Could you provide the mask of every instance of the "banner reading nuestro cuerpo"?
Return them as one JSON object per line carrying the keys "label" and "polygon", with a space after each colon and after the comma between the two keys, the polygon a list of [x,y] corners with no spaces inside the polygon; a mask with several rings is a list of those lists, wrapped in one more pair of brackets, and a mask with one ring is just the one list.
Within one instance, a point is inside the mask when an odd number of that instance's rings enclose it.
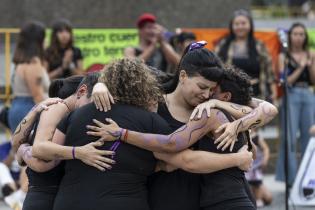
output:
{"label": "banner reading nuestro cuerpo", "polygon": [[85,70],[94,64],[105,64],[116,58],[121,58],[126,47],[134,46],[138,46],[138,33],[136,29],[73,29],[74,36],[75,46],[80,48],[83,54],[84,58],[84,66]]}
{"label": "banner reading nuestro cuerpo", "polygon": [[[123,57],[123,52],[126,47],[133,46],[137,46],[139,41],[137,29],[74,29],[74,33],[75,45],[81,49],[84,56],[84,68],[86,69],[95,64],[105,64],[116,58],[120,58]],[[257,30],[255,33],[255,37],[265,43],[272,56],[274,67],[276,67],[280,46],[276,30]],[[185,31],[190,31],[195,33],[197,37],[197,40],[204,40],[208,41],[207,48],[213,50],[218,41],[227,34],[228,30],[226,29],[204,29],[193,28],[189,29],[182,29]],[[309,29],[308,32],[310,40],[310,47],[315,50],[315,29]]]}
{"label": "banner reading nuestro cuerpo", "polygon": [[75,29],[74,32],[75,45],[81,49],[84,57],[84,68],[88,68],[94,64],[104,64],[109,62],[114,59],[123,57],[123,53],[125,48],[131,46],[138,46],[138,34],[136,29]]}

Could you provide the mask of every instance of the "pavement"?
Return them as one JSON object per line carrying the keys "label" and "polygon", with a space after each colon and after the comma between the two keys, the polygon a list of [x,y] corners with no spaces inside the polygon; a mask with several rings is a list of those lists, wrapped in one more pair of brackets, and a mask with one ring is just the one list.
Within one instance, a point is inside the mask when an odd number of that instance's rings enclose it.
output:
{"label": "pavement", "polygon": [[[270,189],[272,193],[274,198],[273,203],[269,206],[262,208],[258,208],[261,210],[285,210],[284,195],[285,187],[283,183],[277,182],[275,181],[274,176],[275,175],[266,175],[264,179],[264,182],[269,189]],[[311,207],[310,207],[290,206],[290,210],[314,210],[315,208],[315,206]],[[9,210],[11,209],[7,207],[1,199],[0,201],[0,210]]]}

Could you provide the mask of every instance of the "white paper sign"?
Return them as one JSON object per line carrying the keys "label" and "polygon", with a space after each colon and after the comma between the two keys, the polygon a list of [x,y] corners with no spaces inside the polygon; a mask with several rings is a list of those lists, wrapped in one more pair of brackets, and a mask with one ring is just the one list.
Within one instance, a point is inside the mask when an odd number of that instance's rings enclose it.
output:
{"label": "white paper sign", "polygon": [[294,205],[307,206],[315,206],[315,138],[311,138],[308,145],[298,172],[291,192],[291,201],[292,201]]}

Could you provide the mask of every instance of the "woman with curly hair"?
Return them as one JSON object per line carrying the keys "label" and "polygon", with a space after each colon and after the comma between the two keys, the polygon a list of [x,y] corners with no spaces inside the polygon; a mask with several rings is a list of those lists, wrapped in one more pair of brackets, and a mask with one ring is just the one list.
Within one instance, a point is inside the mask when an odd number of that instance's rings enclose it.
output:
{"label": "woman with curly hair", "polygon": [[[116,162],[111,169],[104,172],[99,171],[92,167],[86,165],[77,160],[66,161],[65,170],[65,174],[61,182],[58,193],[55,200],[54,210],[76,209],[81,210],[91,209],[96,210],[100,209],[117,210],[129,209],[140,210],[148,210],[146,181],[146,177],[154,171],[156,161],[152,153],[129,144],[118,142],[113,143],[107,142],[99,149],[117,151],[112,157]],[[146,65],[139,60],[128,59],[126,58],[111,63],[105,67],[100,80],[104,82],[114,94],[116,103],[109,112],[104,113],[97,110],[93,104],[89,104],[71,113],[62,123],[67,125],[65,131],[56,130],[67,135],[65,145],[69,146],[73,146],[73,155],[75,160],[75,147],[84,144],[96,141],[97,138],[87,135],[86,125],[91,124],[95,118],[100,121],[108,117],[113,118],[122,125],[127,128],[141,132],[160,133],[169,133],[168,124],[160,117],[156,114],[150,111],[154,106],[162,97],[157,81],[154,76],[150,74]]]}

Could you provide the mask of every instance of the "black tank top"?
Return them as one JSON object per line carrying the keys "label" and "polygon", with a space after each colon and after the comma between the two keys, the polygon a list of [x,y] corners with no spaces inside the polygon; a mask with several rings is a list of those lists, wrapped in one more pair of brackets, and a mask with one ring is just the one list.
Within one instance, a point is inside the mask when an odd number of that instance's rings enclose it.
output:
{"label": "black tank top", "polygon": [[[68,209],[84,210],[88,209],[99,210],[123,210],[127,209],[134,210],[148,210],[146,181],[148,176],[155,170],[156,160],[151,152],[129,144],[120,142],[116,149],[116,155],[113,157],[116,162],[111,170],[102,172],[95,168],[87,165],[79,160],[70,160],[66,161],[65,174],[60,185],[60,188],[55,201],[55,210]],[[66,146],[81,146],[97,140],[98,138],[87,135],[86,125],[91,125],[94,119],[104,122],[105,118],[108,117],[116,121],[121,127],[135,131],[147,133],[169,133],[170,131],[167,123],[158,115],[133,106],[118,104],[113,105],[111,110],[105,113],[97,110],[94,104],[89,104],[73,112],[67,119],[68,125],[66,136]],[[107,142],[99,149],[110,150],[118,142]]]}
{"label": "black tank top", "polygon": [[[31,168],[27,167],[26,171],[27,177],[28,175],[29,187],[32,188],[36,188],[37,190],[46,191],[46,190],[51,192],[52,189],[58,187],[64,174],[64,162],[62,161],[61,163],[54,168],[46,172],[37,172],[32,170]],[[39,119],[40,115],[38,115],[34,125],[33,132],[33,133],[30,140],[30,144],[33,145],[35,137],[37,132],[37,128],[39,123]]]}
{"label": "black tank top", "polygon": [[[164,72],[166,71],[167,67],[167,62],[163,53],[160,48],[158,48],[152,53],[151,57],[149,57],[145,63],[149,66],[153,67]],[[134,48],[135,52],[135,56],[137,57],[142,54],[143,50],[142,50],[139,48]]]}
{"label": "black tank top", "polygon": [[[247,198],[252,199],[248,194],[244,180],[246,183],[244,172],[235,166],[234,168],[230,168],[219,171],[213,173],[201,175],[201,194],[200,203],[201,207],[213,205],[219,202],[237,199]],[[214,139],[212,137],[209,139],[203,139],[199,141],[199,149],[205,151],[213,152],[218,153],[229,153],[229,151],[222,151],[217,149],[214,143]],[[249,138],[248,132],[243,132],[238,135],[238,140],[236,143],[232,152],[236,152],[244,145],[248,142]],[[233,120],[230,114],[223,110],[220,110],[228,117],[229,121],[233,121]]]}
{"label": "black tank top", "polygon": [[[260,75],[260,65],[257,59],[252,59],[249,57],[236,57],[232,59],[232,64],[238,68],[242,70],[246,73],[253,79],[259,79]],[[259,83],[252,85],[254,97],[260,95],[261,92],[259,87]]]}
{"label": "black tank top", "polygon": [[[296,83],[301,82],[305,82],[309,85],[312,85],[311,79],[310,78],[309,67],[306,65],[303,71],[295,82]],[[287,54],[288,64],[288,75],[292,74],[299,66],[299,65],[296,61],[291,55]],[[294,84],[293,85],[294,87]]]}
{"label": "black tank top", "polygon": [[[149,203],[151,210],[194,210],[199,209],[200,189],[200,175],[191,173],[179,169],[169,173],[163,171],[155,173],[149,177],[148,181],[149,195]],[[172,132],[184,125],[184,123],[180,122],[173,118],[167,107],[165,103],[158,105],[158,114],[164,118],[169,124],[172,129]],[[198,144],[197,143],[192,146],[195,149],[197,149]]]}

